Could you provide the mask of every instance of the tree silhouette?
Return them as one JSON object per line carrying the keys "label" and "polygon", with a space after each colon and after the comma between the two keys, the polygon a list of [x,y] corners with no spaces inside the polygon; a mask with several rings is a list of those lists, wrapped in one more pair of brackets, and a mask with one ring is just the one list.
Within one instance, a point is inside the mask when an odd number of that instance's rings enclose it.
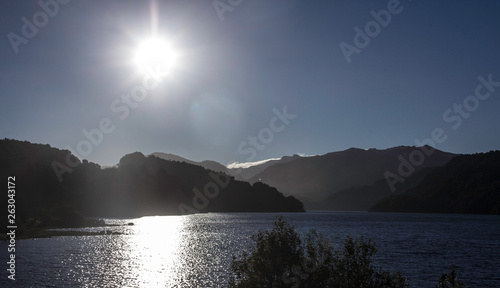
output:
{"label": "tree silhouette", "polygon": [[376,252],[375,244],[369,240],[365,241],[363,237],[355,240],[348,236],[345,241],[343,250],[335,251],[329,241],[320,234],[313,230],[307,234],[305,244],[294,228],[281,217],[277,217],[272,231],[261,231],[251,237],[257,243],[249,252],[244,251],[239,259],[233,256],[232,269],[234,273],[229,282],[229,286],[241,288],[252,287],[274,287],[278,288],[291,287],[312,287],[355,288],[390,288],[409,287],[406,280],[398,273],[391,273],[380,268],[373,266],[371,258]]}
{"label": "tree silhouette", "polygon": [[465,284],[461,282],[458,280],[455,266],[452,266],[449,273],[443,274],[441,275],[439,283],[436,287],[437,288],[466,288]]}

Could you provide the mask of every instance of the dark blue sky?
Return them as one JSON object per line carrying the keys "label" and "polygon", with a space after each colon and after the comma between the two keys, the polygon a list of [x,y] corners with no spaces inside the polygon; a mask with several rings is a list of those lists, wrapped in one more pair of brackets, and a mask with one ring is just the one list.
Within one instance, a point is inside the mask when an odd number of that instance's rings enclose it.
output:
{"label": "dark blue sky", "polygon": [[[1,1],[0,6],[0,98],[0,137],[48,144],[61,149],[71,147],[77,154],[79,142],[89,141],[81,131],[97,129],[102,119],[109,119],[113,128],[94,145],[84,158],[102,165],[115,165],[124,154],[137,151],[147,154],[158,151],[177,154],[195,160],[213,159],[222,163],[253,161],[297,153],[313,155],[351,148],[385,148],[401,145],[415,145],[415,140],[429,139],[436,128],[442,129],[447,139],[436,145],[438,149],[458,153],[483,152],[500,148],[500,83],[478,88],[481,96],[474,96],[481,75],[488,82],[500,82],[500,1],[411,1],[407,0],[395,1],[244,1],[222,14],[222,21],[211,1],[121,1],[90,1],[74,0],[62,5],[52,0],[42,0],[41,3],[57,3],[58,7],[49,6],[54,15],[45,19],[39,1]],[[151,36],[151,15],[158,15],[157,33],[174,47],[179,56],[169,75],[125,116],[112,109],[112,103],[142,84],[144,76],[132,61],[139,44]],[[370,42],[352,55],[349,64],[340,47],[342,42],[355,47],[355,27],[362,29],[375,18],[370,11],[388,10],[388,5],[396,12],[385,26],[370,24]],[[39,26],[30,38],[23,36],[24,16],[32,24],[34,15]],[[272,122],[277,110],[282,112],[284,107],[296,118]],[[12,44],[13,33],[27,41]],[[249,137],[256,137],[257,144],[250,144]]]}

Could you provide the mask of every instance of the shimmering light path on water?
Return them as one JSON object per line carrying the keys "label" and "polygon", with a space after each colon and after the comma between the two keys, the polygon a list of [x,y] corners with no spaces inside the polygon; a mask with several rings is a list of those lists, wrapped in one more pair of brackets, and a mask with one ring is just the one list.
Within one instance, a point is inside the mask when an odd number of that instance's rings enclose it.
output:
{"label": "shimmering light path on water", "polygon": [[[7,280],[7,271],[3,269],[0,287],[226,287],[231,263],[231,255],[239,253],[252,242],[249,237],[259,230],[272,228],[275,214],[206,214],[183,216],[146,217],[135,219],[107,219],[105,222],[122,225],[107,228],[108,232],[120,232],[124,235],[110,235],[20,240],[16,247],[16,281]],[[470,287],[500,287],[500,216],[408,214],[368,213],[301,213],[295,214],[284,214],[285,219],[295,226],[300,233],[305,233],[313,227],[330,238],[337,248],[341,245],[346,235],[357,236],[363,234],[375,241],[379,250],[376,256],[376,264],[401,273],[410,280],[411,287],[434,287],[441,273],[446,272],[451,265],[456,265],[461,279]],[[0,247],[0,259],[7,259],[6,242],[1,242]],[[86,230],[101,230],[104,228],[90,228]],[[135,225],[126,225],[131,222]]]}

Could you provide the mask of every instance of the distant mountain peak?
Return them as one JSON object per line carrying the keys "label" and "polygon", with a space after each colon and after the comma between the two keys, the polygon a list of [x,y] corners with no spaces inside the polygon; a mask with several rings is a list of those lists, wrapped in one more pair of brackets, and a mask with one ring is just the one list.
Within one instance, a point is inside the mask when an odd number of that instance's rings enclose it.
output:
{"label": "distant mountain peak", "polygon": [[201,162],[190,160],[174,154],[168,153],[158,152],[154,152],[156,153],[149,154],[155,156],[162,159],[171,161],[184,162],[186,163],[195,165],[200,166],[206,169],[212,170],[216,172],[223,172],[229,175],[227,167],[215,161],[209,160],[205,160]]}
{"label": "distant mountain peak", "polygon": [[266,159],[258,161],[250,162],[240,162],[242,163],[236,162],[232,163],[227,166],[228,168],[233,169],[244,168],[248,168],[264,164],[270,161],[278,160],[282,159],[287,156],[285,156],[281,158],[274,158]]}
{"label": "distant mountain peak", "polygon": [[298,154],[293,154],[293,156],[284,156],[280,159],[283,160],[293,160],[304,157],[302,156],[301,156]]}
{"label": "distant mountain peak", "polygon": [[[277,188],[287,194],[292,195],[304,201],[306,206],[310,203],[324,201],[328,196],[352,187],[370,185],[377,181],[382,180],[386,184],[385,176],[387,171],[394,173],[398,173],[402,157],[406,160],[416,150],[429,150],[429,147],[399,146],[382,150],[376,149],[363,149],[354,147],[341,151],[328,153],[324,155],[312,157],[303,157],[293,160],[294,156],[281,158],[289,161],[266,167],[252,177],[249,182],[261,181]],[[447,163],[455,154],[445,152],[435,149],[431,155],[425,156],[425,161],[413,169],[418,172],[422,168],[441,166]],[[357,203],[362,201],[359,199],[348,199]],[[389,188],[385,187],[387,191],[391,192]]]}
{"label": "distant mountain peak", "polygon": [[367,151],[365,150],[360,148],[354,147],[352,147],[346,150],[344,151]]}

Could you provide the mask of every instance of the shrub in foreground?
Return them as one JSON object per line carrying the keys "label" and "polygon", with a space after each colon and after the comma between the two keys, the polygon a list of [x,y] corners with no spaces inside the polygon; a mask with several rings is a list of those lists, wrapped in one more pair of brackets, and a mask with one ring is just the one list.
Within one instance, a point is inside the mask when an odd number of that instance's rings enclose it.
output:
{"label": "shrub in foreground", "polygon": [[[297,287],[360,288],[398,288],[409,287],[407,280],[398,273],[393,273],[372,265],[372,258],[377,250],[374,243],[361,237],[357,240],[347,236],[342,249],[334,250],[330,242],[314,230],[308,233],[303,240],[293,227],[281,217],[277,217],[272,231],[261,231],[251,237],[256,245],[252,247],[249,252],[244,251],[239,258],[233,255],[232,269],[233,274],[229,281],[229,287],[246,288],[265,287],[282,288]],[[457,278],[453,267],[450,274],[443,274],[436,288],[464,288],[465,286]]]}
{"label": "shrub in foreground", "polygon": [[450,273],[444,274],[441,275],[439,283],[436,287],[437,288],[465,288],[467,287],[463,283],[458,280],[456,272],[454,265],[450,270]]}

